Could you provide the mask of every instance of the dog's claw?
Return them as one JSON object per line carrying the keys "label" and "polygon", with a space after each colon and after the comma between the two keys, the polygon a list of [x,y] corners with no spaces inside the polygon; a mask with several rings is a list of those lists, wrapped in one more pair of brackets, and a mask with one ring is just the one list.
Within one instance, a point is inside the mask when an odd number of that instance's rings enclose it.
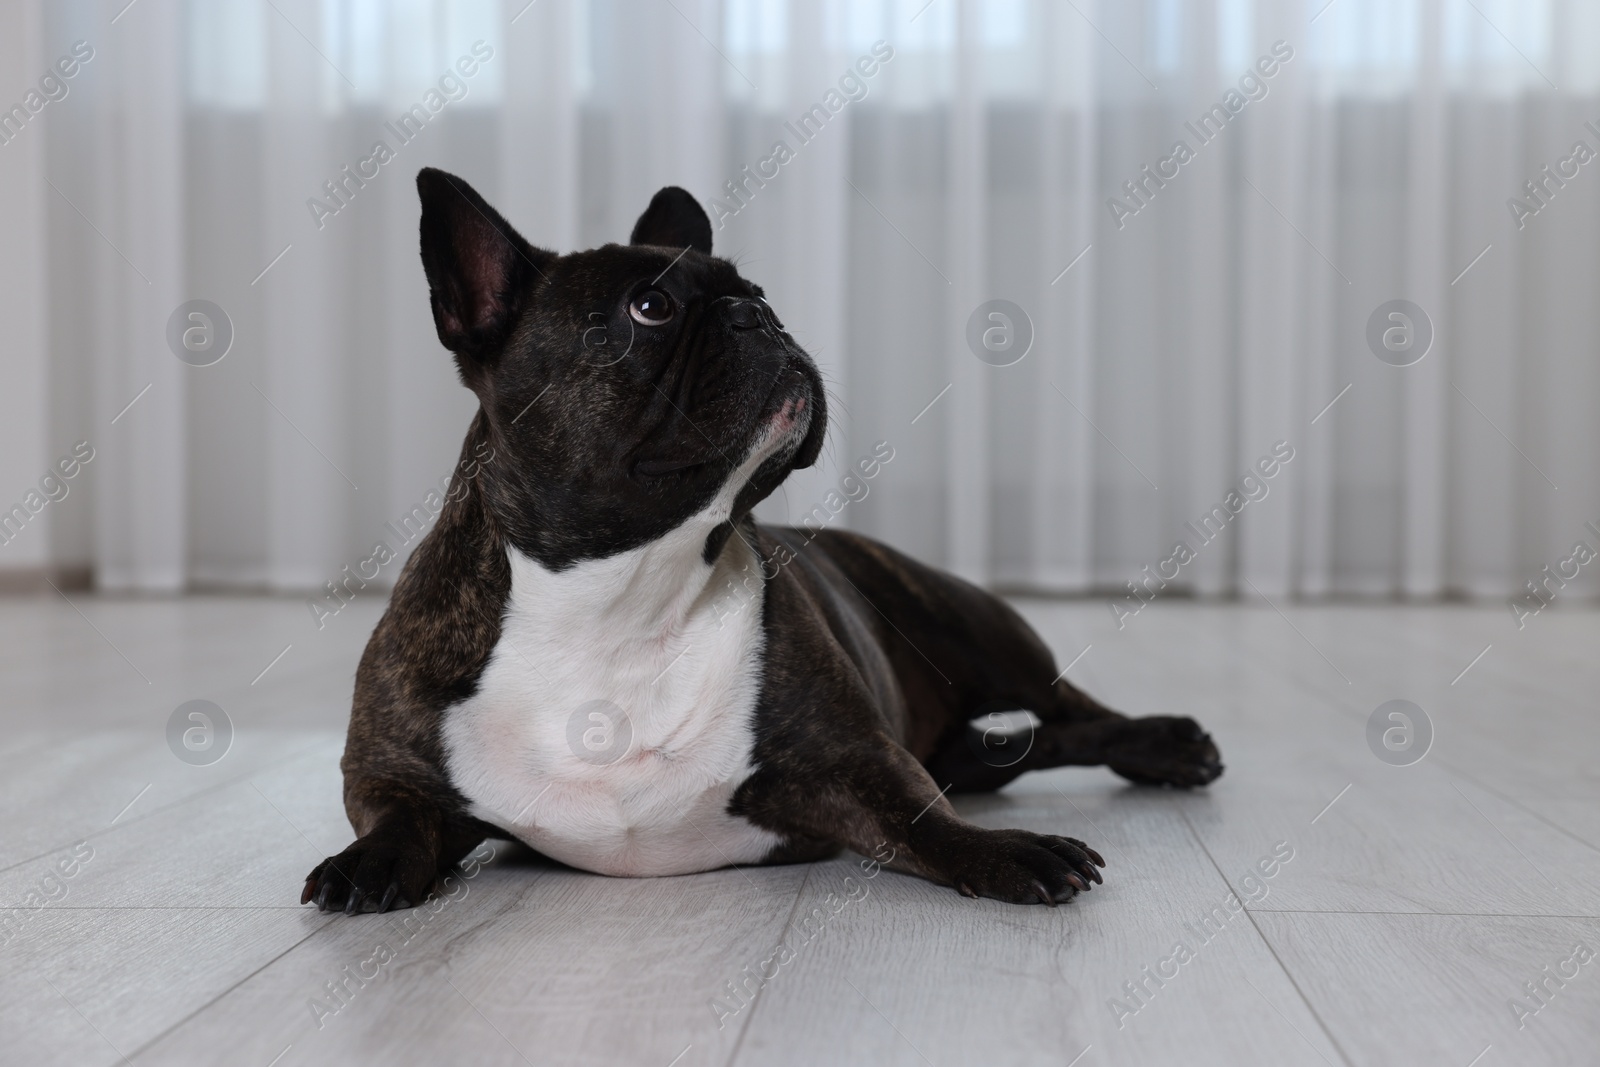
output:
{"label": "dog's claw", "polygon": [[961,894],[970,898],[977,899],[978,894],[971,889],[965,882],[961,882],[956,885],[957,889]]}
{"label": "dog's claw", "polygon": [[331,883],[326,883],[321,886],[320,892],[317,894],[316,903],[319,911],[327,911],[327,902],[332,892],[333,886]]}
{"label": "dog's claw", "polygon": [[345,915],[355,915],[359,911],[363,895],[360,890],[352,887],[348,895],[344,911]]}
{"label": "dog's claw", "polygon": [[[1034,879],[1031,884],[1034,891],[1041,901],[1048,906],[1053,907],[1057,907],[1057,902],[1042,883],[1038,880]],[[1069,881],[1074,876],[1068,875]]]}
{"label": "dog's claw", "polygon": [[1064,880],[1076,889],[1080,891],[1088,891],[1091,887],[1090,883],[1079,874],[1075,872],[1071,872],[1066,875]]}
{"label": "dog's claw", "polygon": [[[1098,867],[1105,867],[1106,863],[1099,853],[1084,844],[1083,849]],[[1094,876],[1098,882],[1101,879],[1097,873]]]}
{"label": "dog's claw", "polygon": [[399,887],[397,882],[391,882],[384,894],[377,909],[379,913],[385,913],[389,911],[397,896],[399,891]]}
{"label": "dog's claw", "polygon": [[308,876],[299,901],[302,906],[310,901],[316,889],[317,883],[315,875]]}

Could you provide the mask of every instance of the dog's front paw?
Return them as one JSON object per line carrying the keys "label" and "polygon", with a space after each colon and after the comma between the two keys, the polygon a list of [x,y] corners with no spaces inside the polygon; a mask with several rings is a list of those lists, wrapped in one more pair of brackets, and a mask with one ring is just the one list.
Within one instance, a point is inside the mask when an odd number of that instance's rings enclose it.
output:
{"label": "dog's front paw", "polygon": [[1191,787],[1207,785],[1221,775],[1224,769],[1218,749],[1210,736],[1193,719],[1185,717],[1154,716],[1129,720],[1121,724],[1117,735],[1108,746],[1105,762],[1115,773],[1137,784]]}
{"label": "dog's front paw", "polygon": [[408,908],[423,902],[437,874],[436,864],[431,853],[421,846],[364,839],[358,840],[341,853],[319,863],[308,876],[302,893],[301,904],[314,901],[321,911],[342,911],[349,916],[365,911],[385,912],[394,907]]}
{"label": "dog's front paw", "polygon": [[970,897],[987,897],[1011,903],[1043,903],[1053,906],[1103,881],[1097,868],[1106,866],[1100,855],[1079,840],[1015,829],[979,831],[973,838],[962,843],[946,874],[954,888]]}

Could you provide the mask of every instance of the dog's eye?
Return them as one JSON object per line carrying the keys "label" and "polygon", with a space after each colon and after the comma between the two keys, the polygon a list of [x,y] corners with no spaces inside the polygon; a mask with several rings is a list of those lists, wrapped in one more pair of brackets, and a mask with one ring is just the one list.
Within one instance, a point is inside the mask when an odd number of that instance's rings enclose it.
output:
{"label": "dog's eye", "polygon": [[673,306],[669,297],[664,293],[655,289],[649,289],[635,297],[629,306],[630,316],[638,323],[649,326],[660,326],[669,321],[673,314]]}

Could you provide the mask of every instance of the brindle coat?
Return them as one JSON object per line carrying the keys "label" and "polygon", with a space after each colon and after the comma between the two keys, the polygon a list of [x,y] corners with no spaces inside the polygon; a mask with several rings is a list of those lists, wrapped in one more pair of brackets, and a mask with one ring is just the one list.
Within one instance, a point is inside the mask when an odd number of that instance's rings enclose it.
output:
{"label": "brindle coat", "polygon": [[[754,545],[761,560],[763,651],[749,776],[738,785],[726,812],[778,837],[765,862],[813,861],[841,849],[895,857],[891,865],[979,897],[1054,904],[1101,880],[1102,858],[1080,840],[1025,831],[985,829],[959,818],[945,794],[999,788],[1029,769],[1103,764],[1138,784],[1207,785],[1223,770],[1214,743],[1192,719],[1177,717],[1126,718],[1062,680],[1049,650],[1015,611],[996,597],[858,534],[758,526],[747,513],[792,470],[815,461],[826,425],[821,379],[754,287],[711,253],[710,222],[683,190],[663,189],[640,220],[631,243],[562,257],[531,247],[463,181],[428,169],[417,178],[423,203],[422,244],[438,332],[481,402],[462,449],[463,468],[474,470],[405,566],[359,665],[343,768],[345,806],[358,840],[309,874],[301,900],[352,913],[422,902],[437,876],[483,839],[508,832],[474,816],[448,770],[442,728],[450,709],[473,697],[498,642],[511,588],[510,550],[555,570],[653,541],[705,507],[722,486],[756,426],[783,400],[809,400],[813,413],[804,441],[762,465],[702,551],[713,561],[734,534]],[[971,743],[970,718],[995,705],[1030,709],[1040,720],[1025,757],[1002,768]],[[600,322],[619,337],[626,326],[631,359],[615,363],[584,358]],[[678,311],[670,324],[641,334],[629,320],[644,292]]]}

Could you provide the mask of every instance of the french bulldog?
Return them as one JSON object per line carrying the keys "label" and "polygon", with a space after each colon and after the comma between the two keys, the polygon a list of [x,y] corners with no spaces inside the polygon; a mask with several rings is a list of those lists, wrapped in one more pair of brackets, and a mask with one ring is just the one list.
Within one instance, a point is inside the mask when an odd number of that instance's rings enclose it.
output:
{"label": "french bulldog", "polygon": [[[1103,857],[1073,837],[977,826],[956,814],[950,794],[999,788],[1030,769],[1103,764],[1135,783],[1193,788],[1222,773],[1217,746],[1189,717],[1125,718],[1080,691],[1059,675],[1051,651],[1012,608],[992,595],[854,532],[757,525],[751,508],[820,454],[827,423],[823,379],[756,286],[713,252],[710,222],[691,194],[664,187],[637,221],[629,243],[562,255],[532,246],[462,179],[432,168],[419,172],[421,254],[438,336],[480,404],[462,447],[462,471],[438,519],[406,564],[360,662],[343,761],[345,808],[358,839],[309,873],[301,900],[348,914],[419,905],[443,872],[486,837],[511,838],[570,866],[613,876],[666,876],[730,866],[815,861],[847,848],[977,898],[1055,905],[1102,881]],[[984,709],[1006,711],[985,728]]]}

